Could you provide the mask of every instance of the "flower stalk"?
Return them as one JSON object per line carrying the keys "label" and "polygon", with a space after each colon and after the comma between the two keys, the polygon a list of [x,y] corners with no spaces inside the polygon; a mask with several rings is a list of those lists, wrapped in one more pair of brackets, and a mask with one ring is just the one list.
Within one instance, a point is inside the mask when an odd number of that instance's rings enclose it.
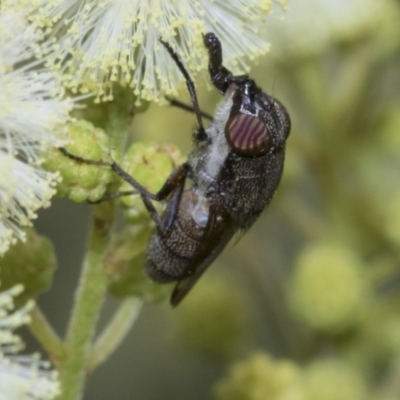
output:
{"label": "flower stalk", "polygon": [[61,340],[57,334],[53,329],[49,322],[45,316],[37,305],[35,305],[30,314],[31,321],[29,327],[32,333],[40,343],[46,351],[50,354],[51,358],[56,365],[59,365],[65,357],[66,353],[65,351],[65,347]]}
{"label": "flower stalk", "polygon": [[[94,335],[95,329],[107,290],[108,278],[104,266],[104,257],[111,235],[111,230],[114,220],[114,207],[112,203],[108,203],[95,206],[92,215],[90,236],[79,285],[76,295],[75,303],[68,329],[66,343],[67,358],[61,369],[61,400],[76,400],[81,399],[90,355],[90,346]],[[105,207],[109,208],[100,217],[97,211]]]}
{"label": "flower stalk", "polygon": [[106,360],[111,353],[115,350],[126,336],[139,316],[140,311],[142,307],[142,301],[133,297],[129,297],[122,302],[113,318],[92,347],[88,366],[88,370],[91,371]]}

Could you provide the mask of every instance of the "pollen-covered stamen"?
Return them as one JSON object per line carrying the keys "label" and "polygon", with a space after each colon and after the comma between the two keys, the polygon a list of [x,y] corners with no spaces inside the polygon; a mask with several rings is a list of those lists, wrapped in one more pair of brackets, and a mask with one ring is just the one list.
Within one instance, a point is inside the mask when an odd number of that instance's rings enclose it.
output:
{"label": "pollen-covered stamen", "polygon": [[60,395],[60,386],[57,372],[53,370],[49,369],[50,363],[39,359],[38,355],[23,355],[15,354],[24,346],[19,336],[14,333],[14,330],[30,322],[29,314],[34,306],[34,301],[29,301],[22,309],[14,310],[14,298],[23,291],[23,285],[17,285],[7,290],[0,292],[0,399],[18,399],[53,400]]}
{"label": "pollen-covered stamen", "polygon": [[259,118],[255,116],[247,114],[239,114],[229,119],[225,127],[225,132],[226,138],[235,153],[239,154],[252,156],[265,154],[269,150],[272,145],[272,138],[265,123]]}
{"label": "pollen-covered stamen", "polygon": [[[97,101],[108,101],[113,99],[113,84],[117,82],[131,86],[139,102],[141,98],[150,101],[163,102],[164,95],[176,96],[183,79],[181,75],[157,40],[161,38],[171,46],[194,77],[201,71],[205,70],[207,65],[201,34],[212,31],[224,42],[224,65],[235,74],[240,74],[249,70],[249,62],[268,51],[269,44],[259,32],[266,22],[266,16],[272,12],[273,0],[233,0],[228,2],[221,0],[176,1],[166,0],[139,1],[119,0],[52,0],[50,1],[22,1],[22,6],[28,10],[30,19],[50,33],[50,42],[51,51],[46,58],[47,64],[60,71],[67,86],[74,90],[95,93]],[[15,8],[15,1],[7,1],[7,6]]]}
{"label": "pollen-covered stamen", "polygon": [[49,44],[43,44],[44,35],[36,25],[30,23],[26,9],[8,8],[2,4],[0,11],[0,214],[0,255],[2,255],[17,238],[23,240],[25,236],[21,227],[30,225],[38,209],[49,205],[49,201],[55,193],[54,187],[58,180],[58,175],[46,172],[42,168],[43,156],[47,155],[50,148],[65,145],[68,140],[66,126],[71,119],[69,114],[76,101],[65,97],[65,89],[60,76],[44,67],[39,58],[49,50]]}

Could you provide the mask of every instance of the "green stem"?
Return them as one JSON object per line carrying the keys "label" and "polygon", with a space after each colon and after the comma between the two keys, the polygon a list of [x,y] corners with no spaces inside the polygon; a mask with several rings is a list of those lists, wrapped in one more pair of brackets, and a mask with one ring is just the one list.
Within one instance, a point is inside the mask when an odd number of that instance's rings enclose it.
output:
{"label": "green stem", "polygon": [[88,368],[89,371],[93,370],[100,364],[104,362],[108,357],[118,346],[126,336],[135,322],[141,310],[142,303],[138,298],[129,297],[123,301],[114,317],[100,336],[92,348]]}
{"label": "green stem", "polygon": [[90,353],[90,349],[96,326],[106,293],[108,280],[103,263],[104,254],[110,241],[111,229],[114,218],[114,209],[111,203],[93,206],[93,212],[89,242],[78,289],[76,295],[75,303],[68,329],[66,342],[67,358],[61,369],[61,386],[62,392],[60,400],[78,400],[82,398],[85,376],[86,378],[88,360]]}
{"label": "green stem", "polygon": [[43,347],[49,354],[51,358],[56,365],[60,363],[65,357],[66,353],[65,348],[62,342],[57,334],[53,329],[42,312],[36,304],[30,313],[31,321],[29,327],[32,333]]}

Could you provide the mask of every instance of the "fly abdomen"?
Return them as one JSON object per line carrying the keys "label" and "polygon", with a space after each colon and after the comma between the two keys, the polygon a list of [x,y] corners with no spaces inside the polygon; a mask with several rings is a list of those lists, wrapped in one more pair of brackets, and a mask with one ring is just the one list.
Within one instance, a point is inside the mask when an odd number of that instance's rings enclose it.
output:
{"label": "fly abdomen", "polygon": [[146,271],[149,277],[155,281],[165,283],[179,280],[185,277],[185,273],[190,269],[189,267],[201,244],[201,239],[204,233],[205,225],[201,226],[193,219],[194,210],[198,209],[198,197],[192,190],[188,190],[183,193],[181,200],[179,209],[174,222],[171,228],[167,233],[163,234],[155,232],[151,238],[148,249],[148,257],[146,265]]}
{"label": "fly abdomen", "polygon": [[[178,280],[190,261],[191,257],[185,257],[178,253],[174,253],[175,247],[175,243],[171,242],[158,234],[154,234],[151,239],[149,244],[148,251],[149,257],[146,263],[146,274],[153,280],[162,283],[172,282]],[[179,250],[188,250],[181,247]],[[189,255],[190,251],[184,251]]]}

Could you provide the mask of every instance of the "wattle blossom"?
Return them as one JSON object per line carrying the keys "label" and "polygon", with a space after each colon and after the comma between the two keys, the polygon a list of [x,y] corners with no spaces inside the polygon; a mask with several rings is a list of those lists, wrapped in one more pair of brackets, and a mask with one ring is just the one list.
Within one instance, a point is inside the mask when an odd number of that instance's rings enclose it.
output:
{"label": "wattle blossom", "polygon": [[213,30],[224,44],[224,58],[226,65],[236,73],[245,72],[248,68],[247,62],[268,51],[269,44],[259,33],[260,28],[265,24],[267,15],[272,12],[273,0],[235,0],[231,1],[217,0],[182,1],[166,0],[139,1],[131,0],[55,0],[31,4],[21,0],[28,7],[35,7],[31,13],[31,19],[41,26],[53,26],[53,53],[48,57],[49,64],[61,70],[68,87],[85,92],[95,92],[98,100],[112,100],[112,82],[117,82],[132,87],[137,97],[150,101],[160,101],[163,94],[176,95],[178,84],[183,82],[183,78],[158,39],[167,40],[193,74],[205,69],[207,57],[202,41],[202,34]]}
{"label": "wattle blossom", "polygon": [[59,387],[58,378],[56,372],[49,370],[49,363],[40,360],[37,355],[29,356],[16,355],[15,353],[21,349],[22,343],[20,339],[13,331],[17,328],[29,322],[29,313],[33,306],[31,301],[24,307],[14,312],[13,298],[24,290],[20,284],[10,289],[0,293],[0,398],[6,400],[50,400],[55,398],[59,393]]}
{"label": "wattle blossom", "polygon": [[54,186],[58,178],[58,174],[50,174],[40,169],[41,155],[50,147],[59,146],[65,143],[65,129],[73,103],[72,99],[64,98],[64,89],[59,78],[52,72],[41,67],[34,57],[46,53],[45,47],[38,46],[44,35],[29,23],[22,12],[1,10],[0,15],[0,179],[0,256],[17,238],[24,239],[24,233],[21,227],[29,225],[36,214],[37,209],[48,205],[50,199],[55,193]]}

